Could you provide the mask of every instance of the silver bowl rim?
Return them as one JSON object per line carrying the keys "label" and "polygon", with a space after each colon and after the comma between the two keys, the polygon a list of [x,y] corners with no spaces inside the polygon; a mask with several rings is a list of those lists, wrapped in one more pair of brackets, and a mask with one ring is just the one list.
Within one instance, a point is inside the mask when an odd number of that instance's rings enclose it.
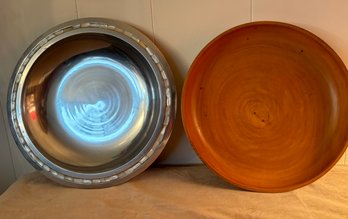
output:
{"label": "silver bowl rim", "polygon": [[[151,165],[160,154],[168,140],[172,131],[177,107],[177,94],[174,79],[169,66],[164,57],[152,41],[148,39],[145,35],[133,27],[125,23],[120,21],[102,18],[83,18],[66,22],[50,29],[35,40],[22,55],[17,64],[13,73],[8,89],[8,106],[7,106],[10,129],[18,147],[30,164],[49,178],[61,184],[74,187],[83,188],[97,188],[120,184],[125,182],[139,174]],[[136,49],[147,61],[161,86],[160,89],[161,93],[160,98],[162,108],[159,114],[159,119],[154,133],[152,133],[152,142],[147,144],[137,155],[124,165],[104,172],[90,173],[79,172],[67,169],[56,164],[39,151],[31,140],[24,126],[21,109],[21,96],[23,89],[24,83],[31,67],[39,56],[48,48],[60,40],[73,35],[84,33],[98,33],[112,36],[124,41]]]}

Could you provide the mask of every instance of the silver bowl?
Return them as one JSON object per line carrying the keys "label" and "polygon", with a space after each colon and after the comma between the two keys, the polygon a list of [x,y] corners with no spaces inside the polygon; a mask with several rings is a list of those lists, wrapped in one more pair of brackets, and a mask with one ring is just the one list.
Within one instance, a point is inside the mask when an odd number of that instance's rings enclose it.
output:
{"label": "silver bowl", "polygon": [[171,133],[176,109],[176,91],[170,68],[156,46],[144,35],[129,25],[117,21],[97,18],[85,18],[71,21],[60,25],[50,30],[38,38],[26,51],[18,63],[9,86],[8,99],[8,108],[11,130],[19,148],[29,162],[48,177],[62,184],[75,187],[103,187],[122,183],[142,172],[156,159],[164,147]]}

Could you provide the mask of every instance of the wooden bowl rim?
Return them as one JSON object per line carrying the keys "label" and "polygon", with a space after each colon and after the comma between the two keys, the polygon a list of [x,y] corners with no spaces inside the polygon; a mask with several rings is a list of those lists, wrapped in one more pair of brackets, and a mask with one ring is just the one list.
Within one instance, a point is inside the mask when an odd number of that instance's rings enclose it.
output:
{"label": "wooden bowl rim", "polygon": [[[337,61],[337,65],[345,71],[345,75],[348,76],[348,71],[344,63],[335,51],[323,40],[317,36],[313,33],[305,29],[295,25],[283,22],[273,21],[257,21],[255,22],[250,22],[239,25],[229,29],[225,31],[218,35],[209,42],[198,54],[195,58],[190,67],[187,73],[184,83],[182,91],[181,100],[181,115],[183,123],[184,130],[192,147],[202,162],[213,172],[227,182],[240,188],[251,191],[260,192],[274,193],[279,192],[285,192],[293,190],[304,186],[312,183],[326,174],[330,170],[334,167],[348,148],[347,141],[341,151],[334,161],[329,165],[325,168],[318,175],[307,180],[305,180],[301,183],[290,186],[276,187],[272,188],[268,188],[253,186],[237,181],[229,179],[216,171],[213,166],[202,157],[199,150],[200,150],[195,144],[192,139],[192,132],[191,128],[197,128],[195,127],[188,127],[187,122],[190,116],[190,109],[184,105],[187,101],[188,95],[187,87],[189,86],[188,81],[189,77],[193,77],[191,72],[192,72],[195,65],[200,61],[200,57],[214,44],[225,36],[231,33],[241,29],[253,26],[260,26],[264,25],[277,27],[284,27],[299,32],[315,41],[325,48],[330,54],[333,59]],[[348,138],[348,134],[346,135],[346,142]]]}

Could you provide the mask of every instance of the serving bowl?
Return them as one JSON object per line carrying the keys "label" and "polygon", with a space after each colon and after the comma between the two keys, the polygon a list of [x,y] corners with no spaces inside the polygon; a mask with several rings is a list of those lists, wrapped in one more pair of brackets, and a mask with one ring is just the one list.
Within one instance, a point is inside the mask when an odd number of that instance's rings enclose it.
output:
{"label": "serving bowl", "polygon": [[345,65],[336,53],[322,40],[310,32],[293,25],[277,22],[254,22],[235,27],[223,33],[210,42],[198,55],[191,66],[185,82],[182,97],[182,117],[185,129],[194,149],[205,164],[225,180],[244,189],[262,192],[281,192],[295,189],[313,182],[332,168],[345,151],[348,133],[348,74]]}
{"label": "serving bowl", "polygon": [[131,26],[119,21],[97,18],[85,18],[67,22],[51,29],[42,35],[27,49],[18,63],[9,86],[8,99],[8,110],[11,129],[19,148],[29,162],[51,179],[68,186],[87,188],[103,187],[122,183],[134,177],[146,169],[159,155],[166,143],[172,130],[176,107],[176,92],[172,74],[166,61],[154,44],[143,34]]}

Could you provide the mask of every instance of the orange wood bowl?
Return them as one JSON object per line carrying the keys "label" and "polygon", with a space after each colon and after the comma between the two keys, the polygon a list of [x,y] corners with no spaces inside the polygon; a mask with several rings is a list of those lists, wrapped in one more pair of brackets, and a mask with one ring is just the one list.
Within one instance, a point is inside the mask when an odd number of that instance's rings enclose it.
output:
{"label": "orange wood bowl", "polygon": [[185,130],[195,150],[205,164],[228,182],[248,190],[266,192],[279,192],[291,190],[311,183],[327,172],[339,159],[345,151],[348,134],[348,73],[344,64],[335,52],[323,41],[308,31],[289,24],[274,22],[256,22],[242,25],[231,29],[218,36],[203,49],[192,64],[185,82],[182,99],[182,114]]}

